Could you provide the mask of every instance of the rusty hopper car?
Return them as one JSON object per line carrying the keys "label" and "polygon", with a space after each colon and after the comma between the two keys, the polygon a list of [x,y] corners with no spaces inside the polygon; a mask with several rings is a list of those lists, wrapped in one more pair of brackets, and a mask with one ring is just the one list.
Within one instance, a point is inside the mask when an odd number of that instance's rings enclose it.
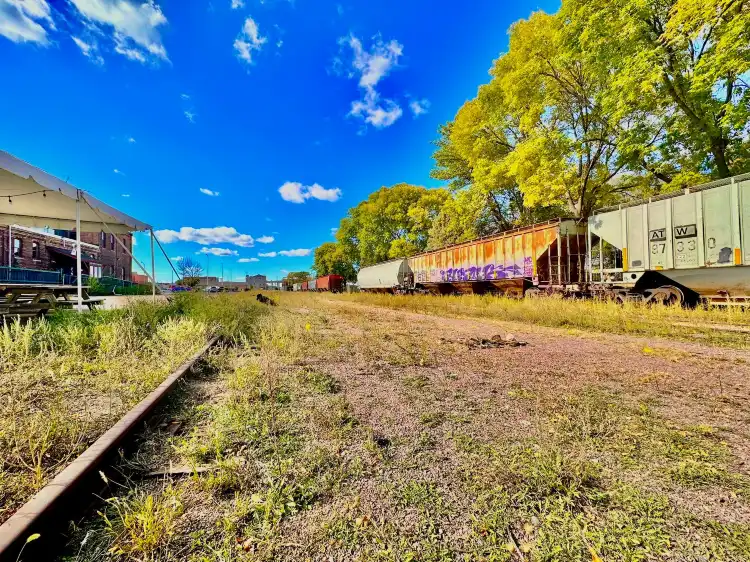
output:
{"label": "rusty hopper car", "polygon": [[302,282],[301,285],[300,290],[303,291],[307,291],[308,289],[308,281],[304,281],[306,282]]}
{"label": "rusty hopper car", "polygon": [[437,294],[466,293],[497,293],[521,297],[528,293],[533,294],[559,292],[574,293],[584,291],[586,234],[585,227],[572,220],[561,219],[514,230],[410,257],[409,264],[414,276],[415,288]]}
{"label": "rusty hopper car", "polygon": [[589,220],[589,278],[593,292],[602,292],[619,300],[644,299],[649,302],[667,302],[693,304],[704,301],[720,304],[750,304],[750,173],[696,187],[636,204],[597,211]]}
{"label": "rusty hopper car", "polygon": [[316,291],[328,291],[334,293],[344,292],[344,279],[341,275],[329,275],[322,277],[316,279]]}
{"label": "rusty hopper car", "polygon": [[360,289],[365,292],[388,293],[394,294],[407,292],[413,289],[413,275],[407,259],[400,258],[361,268],[358,273],[358,285]]}

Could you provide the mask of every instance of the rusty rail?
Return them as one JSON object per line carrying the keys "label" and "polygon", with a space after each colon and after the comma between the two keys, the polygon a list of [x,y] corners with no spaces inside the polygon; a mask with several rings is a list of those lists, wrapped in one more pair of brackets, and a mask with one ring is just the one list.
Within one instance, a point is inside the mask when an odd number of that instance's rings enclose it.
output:
{"label": "rusty rail", "polygon": [[219,338],[215,336],[204,347],[184,363],[145,398],[125,415],[61,472],[0,527],[0,562],[15,561],[29,536],[37,532],[41,535],[39,539],[28,544],[23,556],[28,560],[40,560],[33,552],[45,548],[44,543],[53,538],[50,534],[50,516],[57,512],[72,498],[72,494],[83,482],[100,468],[102,464],[117,448],[147,417],[177,383],[211,347],[217,343]]}

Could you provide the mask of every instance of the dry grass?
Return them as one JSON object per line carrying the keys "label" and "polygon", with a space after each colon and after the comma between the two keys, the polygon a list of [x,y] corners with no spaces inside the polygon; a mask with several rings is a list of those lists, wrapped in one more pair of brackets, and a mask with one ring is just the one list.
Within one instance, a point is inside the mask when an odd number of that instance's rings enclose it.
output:
{"label": "dry grass", "polygon": [[[740,308],[700,308],[692,310],[678,307],[648,307],[633,303],[620,304],[591,300],[572,300],[552,298],[542,299],[519,299],[491,296],[468,295],[460,296],[432,296],[428,295],[400,296],[358,293],[337,296],[317,295],[313,298],[334,298],[339,301],[359,303],[440,316],[471,317],[528,323],[546,326],[610,333],[665,337],[686,340],[698,339],[711,344],[745,348],[750,347],[750,334],[742,331],[715,329],[724,327],[750,329],[750,312]],[[301,297],[284,295],[287,300]]]}
{"label": "dry grass", "polygon": [[211,334],[218,331],[229,337],[239,337],[262,310],[247,298],[245,302],[234,300],[228,308],[226,299],[198,299],[192,297],[167,304],[137,303],[118,311],[101,311],[78,316],[75,312],[59,313],[48,319],[25,324],[13,323],[0,326],[0,523],[6,519],[127,411],[157,386],[166,376],[203,346]]}
{"label": "dry grass", "polygon": [[[750,482],[740,459],[750,458],[743,420],[750,418],[750,407],[738,397],[725,395],[748,377],[743,352],[699,346],[642,352],[643,345],[626,337],[598,340],[557,332],[557,341],[547,342],[552,332],[517,334],[530,342],[527,348],[472,350],[452,341],[498,328],[477,321],[442,318],[437,331],[434,317],[331,301],[327,297],[286,295],[250,338],[214,357],[218,377],[195,381],[194,396],[175,416],[186,425],[182,435],[168,437],[147,456],[148,470],[169,464],[211,468],[191,476],[129,482],[114,494],[106,509],[81,529],[71,548],[70,560],[100,560],[117,551],[118,559],[160,561],[288,560],[589,560],[595,554],[605,560],[702,560],[734,561],[750,559]],[[717,352],[726,366],[723,394],[715,400],[702,372]],[[589,357],[630,353],[637,352],[629,371],[607,371],[610,362],[585,369]],[[642,381],[647,370],[661,376]]]}

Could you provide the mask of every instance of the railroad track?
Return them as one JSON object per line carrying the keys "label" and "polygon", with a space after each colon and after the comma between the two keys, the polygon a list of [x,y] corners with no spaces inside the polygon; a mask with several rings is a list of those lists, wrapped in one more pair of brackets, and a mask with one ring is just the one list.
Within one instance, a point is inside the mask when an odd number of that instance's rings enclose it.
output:
{"label": "railroad track", "polygon": [[[132,439],[155,409],[193,367],[219,340],[217,335],[175,371],[144,399],[126,414],[11,517],[0,526],[0,562],[18,562],[21,551],[25,561],[51,560],[63,549],[65,538],[61,532],[67,523],[91,506],[91,494],[84,492],[101,489],[100,471],[118,457],[118,450]],[[38,533],[38,539],[28,541]]]}

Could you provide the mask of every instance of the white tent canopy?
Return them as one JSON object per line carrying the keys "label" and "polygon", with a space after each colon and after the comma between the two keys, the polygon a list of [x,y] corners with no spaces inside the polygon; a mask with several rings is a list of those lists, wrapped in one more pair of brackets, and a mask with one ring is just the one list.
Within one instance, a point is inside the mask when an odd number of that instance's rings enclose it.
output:
{"label": "white tent canopy", "polygon": [[[0,223],[33,227],[50,227],[55,229],[76,230],[76,238],[78,310],[82,310],[81,244],[80,237],[81,231],[92,232],[107,231],[111,233],[123,234],[138,231],[151,231],[151,274],[152,292],[155,298],[156,289],[154,269],[154,235],[151,226],[127,215],[103,203],[92,196],[4,151],[0,151]],[[138,265],[145,270],[116,236],[116,240]]]}
{"label": "white tent canopy", "polygon": [[0,223],[36,227],[71,230],[76,226],[76,204],[79,193],[81,198],[80,215],[81,231],[97,232],[103,229],[102,223],[106,223],[110,230],[116,233],[151,230],[150,226],[113,208],[98,200],[89,194],[19,159],[4,151],[0,151]]}

